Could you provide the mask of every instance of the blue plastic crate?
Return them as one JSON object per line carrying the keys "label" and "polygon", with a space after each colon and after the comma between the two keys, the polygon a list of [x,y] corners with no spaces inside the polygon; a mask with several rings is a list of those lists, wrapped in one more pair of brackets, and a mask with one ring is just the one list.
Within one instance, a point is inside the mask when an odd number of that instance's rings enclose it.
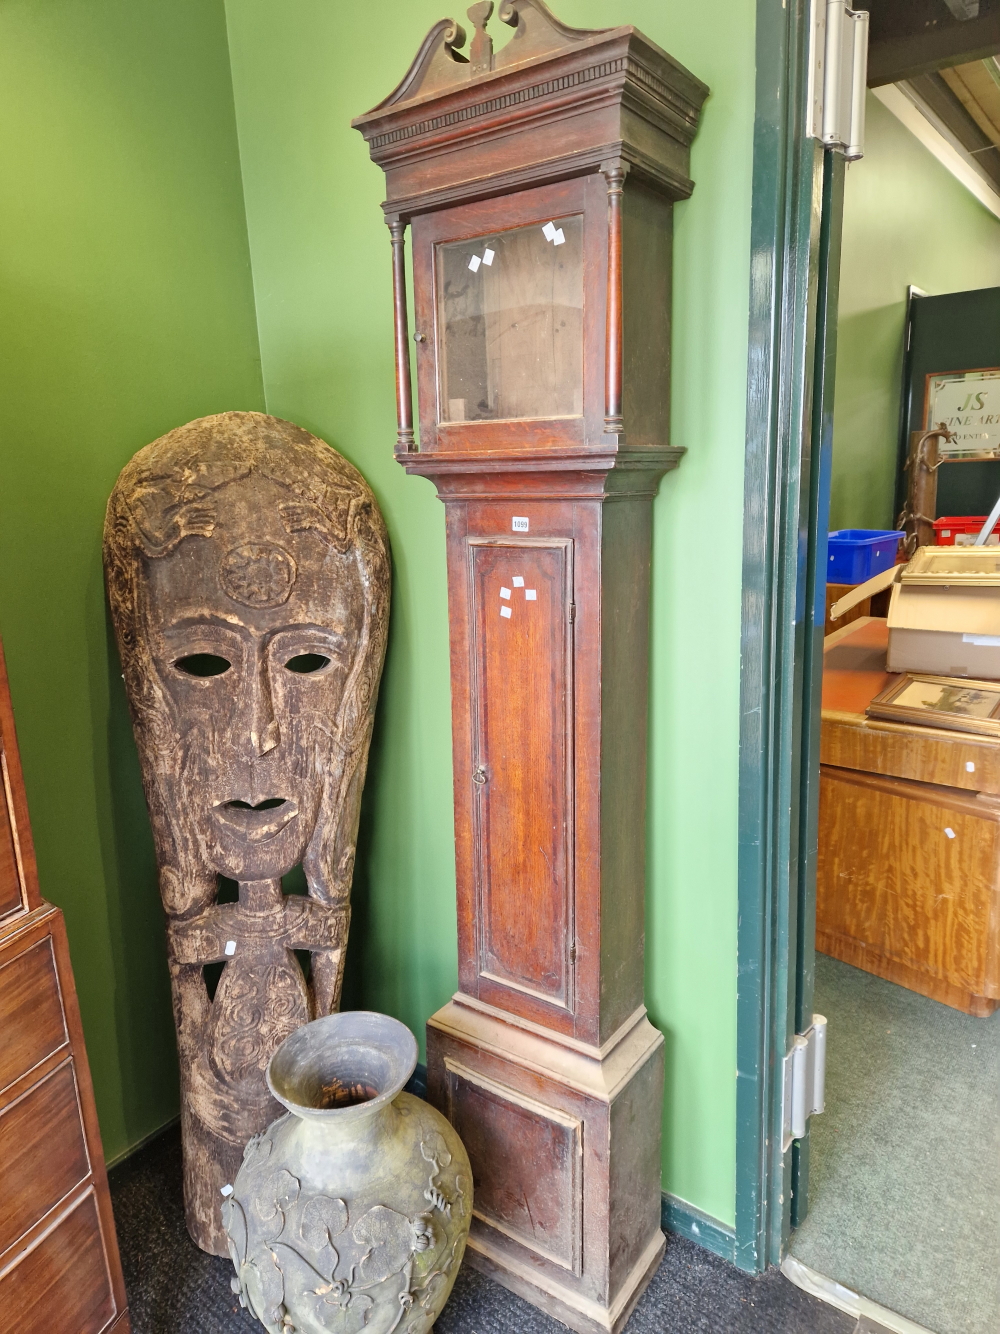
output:
{"label": "blue plastic crate", "polygon": [[828,539],[827,582],[858,584],[889,568],[895,563],[898,544],[905,534],[892,530],[847,529],[830,532]]}

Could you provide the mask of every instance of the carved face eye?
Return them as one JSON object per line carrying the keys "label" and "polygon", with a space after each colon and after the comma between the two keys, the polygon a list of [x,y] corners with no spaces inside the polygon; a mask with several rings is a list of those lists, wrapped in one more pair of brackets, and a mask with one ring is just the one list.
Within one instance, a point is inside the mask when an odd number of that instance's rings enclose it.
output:
{"label": "carved face eye", "polygon": [[323,655],[315,653],[303,653],[295,656],[286,662],[285,666],[287,670],[300,674],[314,673],[322,670],[329,665],[330,659]]}
{"label": "carved face eye", "polygon": [[196,653],[178,659],[173,664],[176,669],[190,676],[204,678],[223,674],[230,669],[231,663],[226,659],[218,655],[207,653]]}

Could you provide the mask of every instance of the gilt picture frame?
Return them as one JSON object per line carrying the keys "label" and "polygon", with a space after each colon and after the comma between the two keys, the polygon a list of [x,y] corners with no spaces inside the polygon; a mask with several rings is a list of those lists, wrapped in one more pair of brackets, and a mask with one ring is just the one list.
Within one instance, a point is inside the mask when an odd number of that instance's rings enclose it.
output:
{"label": "gilt picture frame", "polygon": [[873,699],[866,710],[867,717],[878,720],[915,724],[1000,738],[1000,682],[972,680],[906,672]]}

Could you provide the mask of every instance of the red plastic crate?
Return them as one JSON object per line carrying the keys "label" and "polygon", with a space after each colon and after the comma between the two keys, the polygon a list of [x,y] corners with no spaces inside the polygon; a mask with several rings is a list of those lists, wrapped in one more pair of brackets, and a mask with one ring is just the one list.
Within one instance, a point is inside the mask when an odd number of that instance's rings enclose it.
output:
{"label": "red plastic crate", "polygon": [[[935,540],[937,545],[971,545],[980,531],[987,518],[986,514],[979,516],[944,516],[934,520]],[[987,541],[990,546],[1000,541],[1000,519]]]}

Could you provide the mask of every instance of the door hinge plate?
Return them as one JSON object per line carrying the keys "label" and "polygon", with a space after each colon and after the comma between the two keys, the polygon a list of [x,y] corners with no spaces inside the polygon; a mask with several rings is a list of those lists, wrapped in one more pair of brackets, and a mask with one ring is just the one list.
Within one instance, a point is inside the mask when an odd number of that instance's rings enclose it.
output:
{"label": "door hinge plate", "polygon": [[842,0],[811,0],[811,21],[807,107],[807,135],[820,140],[826,146],[842,152],[849,161],[863,157],[868,46],[868,13],[863,10],[853,10]]}
{"label": "door hinge plate", "polygon": [[813,1014],[811,1026],[804,1033],[795,1036],[792,1047],[783,1062],[782,1135],[782,1153],[786,1152],[794,1139],[800,1139],[805,1135],[809,1116],[823,1112],[825,1105],[825,1072],[827,1020],[823,1015]]}

